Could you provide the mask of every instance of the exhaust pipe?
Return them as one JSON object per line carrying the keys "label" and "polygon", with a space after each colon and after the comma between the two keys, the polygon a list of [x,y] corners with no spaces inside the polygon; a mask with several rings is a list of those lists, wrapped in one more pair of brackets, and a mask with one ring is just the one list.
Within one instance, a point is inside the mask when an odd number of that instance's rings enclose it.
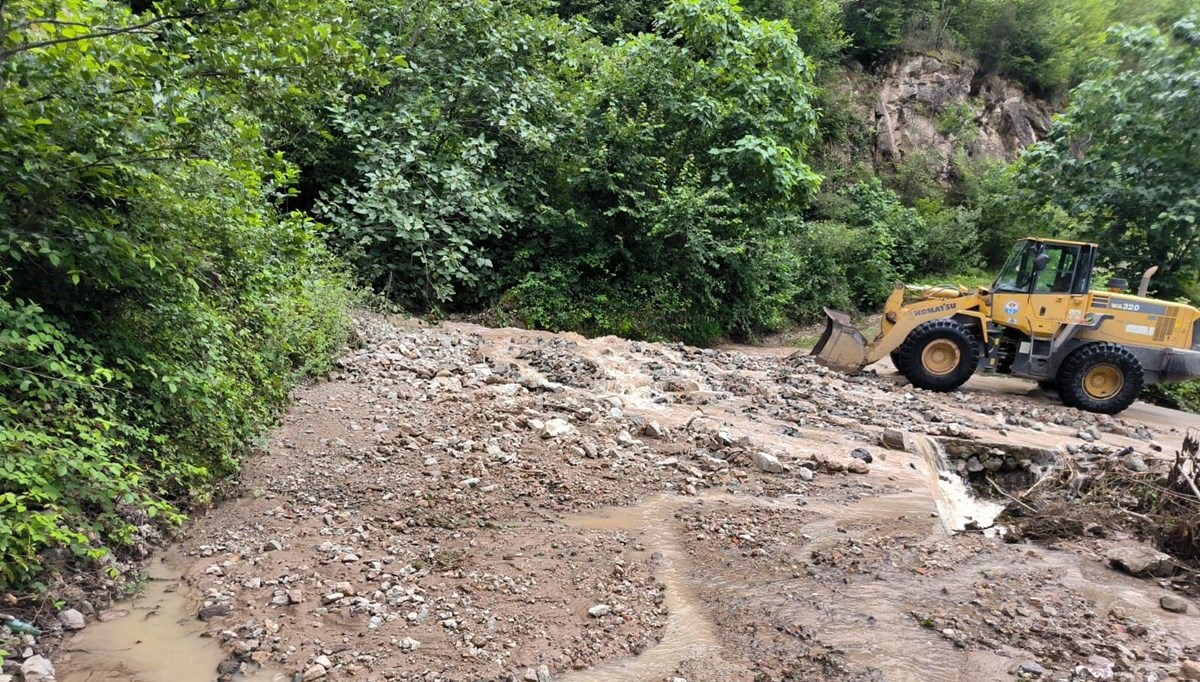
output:
{"label": "exhaust pipe", "polygon": [[827,322],[825,330],[810,354],[821,365],[845,373],[853,373],[861,370],[867,365],[867,339],[853,326],[848,314],[826,308]]}
{"label": "exhaust pipe", "polygon": [[1148,291],[1150,280],[1157,272],[1160,268],[1157,266],[1152,266],[1143,273],[1138,291],[1138,297],[1145,297]]}

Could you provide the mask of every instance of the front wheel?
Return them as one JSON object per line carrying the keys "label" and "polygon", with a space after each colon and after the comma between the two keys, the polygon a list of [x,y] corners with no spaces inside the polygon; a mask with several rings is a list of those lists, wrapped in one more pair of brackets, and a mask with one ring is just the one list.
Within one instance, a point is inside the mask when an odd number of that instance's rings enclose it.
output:
{"label": "front wheel", "polygon": [[1125,410],[1136,400],[1144,385],[1144,376],[1142,366],[1135,356],[1124,347],[1111,343],[1093,343],[1077,349],[1064,361],[1059,373],[1059,391],[1063,404],[1090,412],[1113,415]]}
{"label": "front wheel", "polygon": [[955,390],[968,380],[975,370],[979,353],[977,341],[974,334],[961,323],[950,319],[942,319],[923,323],[911,332],[900,347],[898,367],[915,387],[930,390],[944,392]]}

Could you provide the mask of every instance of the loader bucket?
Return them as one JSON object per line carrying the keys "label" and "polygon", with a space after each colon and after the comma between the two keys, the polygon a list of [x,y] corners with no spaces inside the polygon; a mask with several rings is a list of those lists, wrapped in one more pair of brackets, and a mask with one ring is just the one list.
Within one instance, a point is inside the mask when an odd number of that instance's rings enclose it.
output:
{"label": "loader bucket", "polygon": [[825,331],[811,353],[819,364],[842,372],[851,373],[861,370],[867,363],[867,340],[852,324],[849,316],[841,312],[825,308],[825,312],[828,318]]}

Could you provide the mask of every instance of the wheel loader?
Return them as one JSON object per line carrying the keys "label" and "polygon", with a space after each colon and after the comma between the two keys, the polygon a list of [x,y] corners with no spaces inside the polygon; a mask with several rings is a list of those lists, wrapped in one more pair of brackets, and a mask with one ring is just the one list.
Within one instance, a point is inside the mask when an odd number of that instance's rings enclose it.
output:
{"label": "wheel loader", "polygon": [[1102,290],[1093,290],[1093,271],[1098,249],[1096,244],[1040,238],[1018,240],[991,287],[972,290],[956,286],[918,287],[897,284],[884,306],[880,332],[869,344],[844,313],[827,309],[827,327],[811,353],[821,365],[851,374],[889,355],[899,371],[916,387],[936,391],[955,391],[976,372],[991,372],[1029,378],[1056,392],[1065,405],[1092,412],[1116,415],[1131,405],[1146,384],[1200,378],[1200,312],[1192,306],[1145,297],[1153,268],[1144,275],[1137,295],[1126,293],[1127,281],[1110,279]]}

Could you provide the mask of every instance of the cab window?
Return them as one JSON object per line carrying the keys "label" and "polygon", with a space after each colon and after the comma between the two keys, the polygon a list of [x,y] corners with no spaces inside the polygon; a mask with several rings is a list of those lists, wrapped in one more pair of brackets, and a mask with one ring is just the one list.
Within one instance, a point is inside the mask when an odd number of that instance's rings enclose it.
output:
{"label": "cab window", "polygon": [[1014,247],[999,274],[993,288],[994,291],[1028,293],[1034,269],[1034,260],[1039,250],[1039,244],[1035,242],[1019,241]]}
{"label": "cab window", "polygon": [[1042,252],[1046,254],[1048,258],[1046,267],[1037,273],[1034,293],[1071,293],[1075,291],[1076,277],[1080,255],[1080,250],[1079,246],[1055,245],[1045,245]]}

